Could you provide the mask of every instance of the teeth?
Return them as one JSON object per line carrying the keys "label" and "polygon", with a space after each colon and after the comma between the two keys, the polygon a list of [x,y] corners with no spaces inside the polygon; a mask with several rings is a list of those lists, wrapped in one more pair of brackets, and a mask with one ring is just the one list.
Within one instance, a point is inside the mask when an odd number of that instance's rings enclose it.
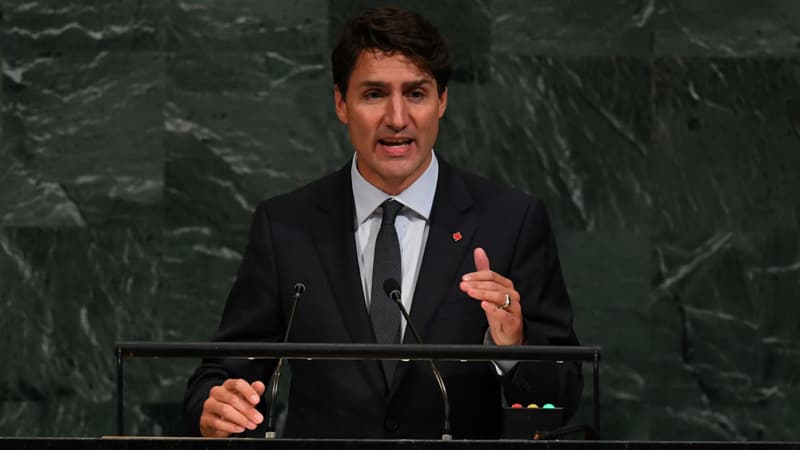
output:
{"label": "teeth", "polygon": [[398,140],[400,141],[394,140],[381,140],[381,141],[384,145],[391,146],[398,146],[410,144],[411,140]]}

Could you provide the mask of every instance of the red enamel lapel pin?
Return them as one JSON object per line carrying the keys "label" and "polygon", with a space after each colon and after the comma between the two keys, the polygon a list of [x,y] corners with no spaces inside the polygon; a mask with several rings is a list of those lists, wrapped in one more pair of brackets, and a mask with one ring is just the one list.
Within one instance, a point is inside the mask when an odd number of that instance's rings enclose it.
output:
{"label": "red enamel lapel pin", "polygon": [[456,232],[452,234],[452,237],[455,242],[459,242],[462,238],[463,237],[461,233],[460,232]]}

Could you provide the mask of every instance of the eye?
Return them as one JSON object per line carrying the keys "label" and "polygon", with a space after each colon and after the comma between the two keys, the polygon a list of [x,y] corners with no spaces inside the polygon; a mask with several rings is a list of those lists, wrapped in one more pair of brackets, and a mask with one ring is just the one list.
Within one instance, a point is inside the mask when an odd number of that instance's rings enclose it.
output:
{"label": "eye", "polygon": [[383,93],[381,91],[375,90],[370,90],[365,92],[363,96],[365,100],[372,101],[377,100],[383,97]]}
{"label": "eye", "polygon": [[406,95],[413,101],[420,101],[424,100],[426,96],[426,92],[422,90],[414,90],[410,92]]}

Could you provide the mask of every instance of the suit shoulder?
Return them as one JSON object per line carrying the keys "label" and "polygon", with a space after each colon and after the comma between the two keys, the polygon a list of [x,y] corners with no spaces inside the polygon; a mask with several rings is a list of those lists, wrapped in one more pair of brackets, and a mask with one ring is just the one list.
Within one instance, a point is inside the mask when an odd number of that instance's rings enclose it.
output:
{"label": "suit shoulder", "polygon": [[280,213],[287,211],[299,212],[304,211],[319,201],[320,198],[330,194],[332,192],[338,192],[344,189],[349,189],[349,182],[348,173],[343,173],[343,169],[324,176],[307,184],[285,193],[277,195],[259,202],[257,209],[263,209],[269,211],[274,211]]}
{"label": "suit shoulder", "polygon": [[504,222],[504,226],[511,226],[518,223],[532,223],[543,229],[550,229],[550,220],[548,211],[544,203],[534,196],[522,191],[465,171],[450,167],[452,179],[458,180],[468,194],[472,207],[476,213],[490,221],[500,218]]}
{"label": "suit shoulder", "polygon": [[494,202],[500,200],[505,204],[512,204],[516,206],[526,205],[532,203],[539,204],[541,203],[536,197],[517,189],[509,187],[501,183],[488,179],[476,174],[453,168],[454,173],[461,177],[465,185],[475,201],[479,203]]}

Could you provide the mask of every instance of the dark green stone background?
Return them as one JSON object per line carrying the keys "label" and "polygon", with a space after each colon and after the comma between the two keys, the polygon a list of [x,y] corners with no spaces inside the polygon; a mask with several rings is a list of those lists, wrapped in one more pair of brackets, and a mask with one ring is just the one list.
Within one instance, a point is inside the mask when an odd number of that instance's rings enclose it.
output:
{"label": "dark green stone background", "polygon": [[[605,439],[800,440],[800,207],[800,3],[795,0],[485,0],[406,3],[433,19],[450,37],[457,66],[437,152],[455,164],[532,193],[546,201],[555,224],[581,341],[604,347],[601,382]],[[165,0],[122,1],[6,0],[0,5],[2,70],[0,152],[0,365],[0,435],[91,436],[113,433],[114,340],[206,340],[214,329],[244,245],[250,212],[258,200],[297,187],[342,165],[352,154],[346,134],[333,113],[328,58],[332,38],[344,18],[374,1]],[[135,434],[174,433],[183,388],[194,361],[134,361],[128,365],[127,431]],[[588,388],[582,417],[589,418]]]}

